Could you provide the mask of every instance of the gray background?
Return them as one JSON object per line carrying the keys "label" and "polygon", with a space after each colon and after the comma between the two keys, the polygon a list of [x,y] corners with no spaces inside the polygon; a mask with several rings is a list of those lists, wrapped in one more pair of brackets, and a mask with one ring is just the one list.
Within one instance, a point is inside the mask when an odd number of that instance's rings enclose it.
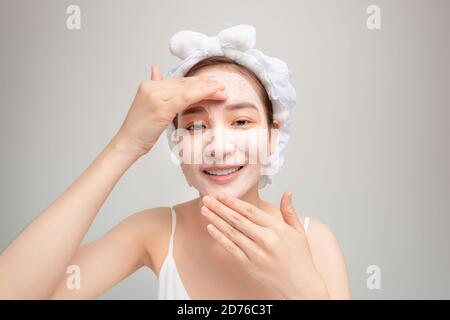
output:
{"label": "gray background", "polygon": [[[4,250],[26,225],[61,194],[91,162],[107,143],[122,123],[140,81],[149,76],[151,63],[155,63],[165,72],[179,62],[168,51],[168,38],[179,30],[189,29],[215,36],[223,28],[242,23],[253,24],[257,30],[257,47],[267,54],[284,59],[293,73],[293,82],[298,94],[298,104],[295,109],[293,134],[286,153],[286,164],[271,186],[262,191],[262,197],[277,204],[283,191],[293,190],[296,208],[330,226],[341,244],[349,269],[353,299],[430,298],[450,298],[450,232],[450,187],[448,135],[449,103],[449,1],[265,1],[131,1],[1,1],[0,7],[0,143],[1,147],[0,170],[0,250]],[[187,185],[179,168],[170,162],[167,142],[164,135],[155,148],[131,167],[117,185],[96,218],[83,243],[99,237],[128,215],[148,207],[167,206],[195,197],[197,193]],[[123,298],[156,299],[157,279],[151,271],[143,268],[103,295],[99,299]],[[81,30],[71,31],[66,28],[66,9],[71,3],[81,6]],[[366,8],[372,4],[380,5],[382,29],[377,31],[366,29]],[[366,267],[378,264],[382,273],[382,290],[369,290],[366,286]]]}

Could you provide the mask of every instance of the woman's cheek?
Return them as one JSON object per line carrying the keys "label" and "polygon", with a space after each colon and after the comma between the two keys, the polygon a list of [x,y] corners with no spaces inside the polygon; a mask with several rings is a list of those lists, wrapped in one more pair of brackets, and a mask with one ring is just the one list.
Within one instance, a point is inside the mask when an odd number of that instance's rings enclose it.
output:
{"label": "woman's cheek", "polygon": [[254,165],[258,165],[263,164],[267,161],[268,155],[268,139],[267,128],[257,127],[252,129],[244,130],[236,130],[236,145],[237,149],[240,154],[244,154],[246,159],[246,163]]}
{"label": "woman's cheek", "polygon": [[192,134],[188,134],[183,136],[181,141],[179,145],[181,160],[182,163],[187,165],[196,164],[202,164],[202,157],[203,145],[201,135]]}
{"label": "woman's cheek", "polygon": [[181,167],[182,171],[189,186],[196,186],[196,182],[198,178],[195,176],[199,173],[196,172],[199,171],[198,165],[188,164],[182,164]]}

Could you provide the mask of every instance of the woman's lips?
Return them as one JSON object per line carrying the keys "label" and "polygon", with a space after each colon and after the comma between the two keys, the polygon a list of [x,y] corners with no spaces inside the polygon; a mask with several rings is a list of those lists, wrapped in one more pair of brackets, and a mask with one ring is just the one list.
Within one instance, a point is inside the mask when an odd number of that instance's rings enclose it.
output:
{"label": "woman's lips", "polygon": [[[236,166],[232,167],[228,166],[229,167],[219,167],[203,169],[202,172],[205,176],[213,182],[217,184],[224,184],[228,183],[234,179],[242,170],[244,166]],[[238,168],[240,168],[239,169],[231,173],[223,175],[215,175],[207,173],[206,171],[215,170],[223,170],[232,169]]]}

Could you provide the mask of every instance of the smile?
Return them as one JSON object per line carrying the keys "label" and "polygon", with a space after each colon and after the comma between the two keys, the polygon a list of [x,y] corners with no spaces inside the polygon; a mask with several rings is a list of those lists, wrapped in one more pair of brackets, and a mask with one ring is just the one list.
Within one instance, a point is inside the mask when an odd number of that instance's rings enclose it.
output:
{"label": "smile", "polygon": [[220,176],[228,175],[234,172],[238,171],[244,167],[242,166],[240,166],[238,167],[226,169],[212,170],[204,170],[204,173],[211,175],[215,175]]}
{"label": "smile", "polygon": [[226,167],[221,167],[223,168],[218,167],[210,168],[202,170],[203,173],[212,181],[216,183],[222,184],[227,183],[234,179],[238,174],[244,166],[231,166]]}

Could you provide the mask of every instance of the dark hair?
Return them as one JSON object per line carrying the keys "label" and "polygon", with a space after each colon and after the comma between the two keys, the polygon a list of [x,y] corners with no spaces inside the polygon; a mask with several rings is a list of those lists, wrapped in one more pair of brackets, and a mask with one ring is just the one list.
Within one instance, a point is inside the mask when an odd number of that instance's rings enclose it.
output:
{"label": "dark hair", "polygon": [[[256,83],[259,90],[259,94],[263,102],[266,112],[269,129],[273,127],[273,110],[272,103],[264,86],[255,74],[255,73],[246,67],[227,57],[223,56],[211,56],[200,61],[188,70],[184,77],[190,76],[201,69],[206,67],[224,64],[232,67],[243,74],[249,76]],[[177,127],[177,117],[175,117],[173,121],[176,129]]]}

